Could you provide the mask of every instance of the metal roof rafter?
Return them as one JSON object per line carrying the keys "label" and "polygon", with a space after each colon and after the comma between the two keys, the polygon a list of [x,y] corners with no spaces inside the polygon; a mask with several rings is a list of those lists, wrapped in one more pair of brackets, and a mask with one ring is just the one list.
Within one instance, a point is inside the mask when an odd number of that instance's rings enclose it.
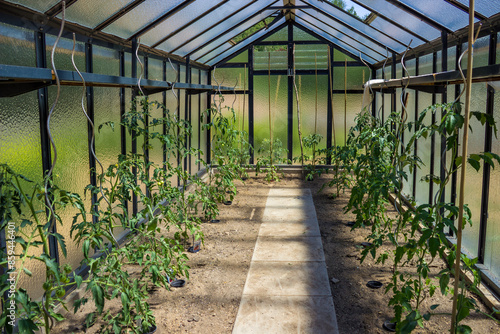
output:
{"label": "metal roof rafter", "polygon": [[139,5],[146,0],[136,0],[124,7],[119,11],[104,21],[102,22],[93,29],[95,31],[99,31],[103,29],[108,26]]}
{"label": "metal roof rafter", "polygon": [[[218,22],[212,25],[203,31],[196,35],[192,37],[186,41],[170,51],[172,53],[176,51],[180,48],[191,42],[217,26],[218,25],[219,25],[224,21],[218,21]],[[225,18],[226,20],[233,16],[237,14],[251,5],[258,1],[259,0],[252,0],[247,4],[229,15]]]}
{"label": "metal roof rafter", "polygon": [[[443,0],[446,2],[463,11],[468,14],[469,12],[469,7],[463,4],[456,0]],[[486,20],[487,18],[487,17],[475,11],[474,14],[475,18],[479,19],[480,20]]]}
{"label": "metal roof rafter", "polygon": [[126,39],[129,41],[140,36],[145,33],[152,29],[164,21],[195,1],[197,0],[186,0],[181,3],[162,15],[158,18],[141,29],[128,38]]}
{"label": "metal roof rafter", "polygon": [[[211,43],[217,39],[221,36],[241,25],[258,15],[262,12],[265,11],[274,4],[280,0],[277,0],[260,10],[251,15],[242,21],[241,21],[230,27],[220,34],[214,38],[206,42],[197,48],[193,50],[186,54],[186,56],[190,56]],[[223,44],[225,43],[221,43],[221,45]]]}
{"label": "metal roof rafter", "polygon": [[394,25],[400,29],[413,36],[425,42],[425,43],[429,43],[431,41],[419,35],[413,31],[403,26],[397,22],[389,18],[383,14],[376,10],[366,5],[358,0],[350,0],[353,2],[374,13],[381,18],[385,20]]}
{"label": "metal roof rafter", "polygon": [[[58,3],[46,11],[44,14],[50,18],[57,16],[58,14],[62,12],[62,2],[58,2]],[[79,0],[67,0],[65,5],[66,9]]]}
{"label": "metal roof rafter", "polygon": [[175,30],[166,36],[162,38],[158,41],[154,43],[152,47],[155,47],[177,34],[181,31],[195,22],[199,21],[199,20],[226,3],[230,1],[231,0],[224,0],[212,7],[203,13],[179,28]]}

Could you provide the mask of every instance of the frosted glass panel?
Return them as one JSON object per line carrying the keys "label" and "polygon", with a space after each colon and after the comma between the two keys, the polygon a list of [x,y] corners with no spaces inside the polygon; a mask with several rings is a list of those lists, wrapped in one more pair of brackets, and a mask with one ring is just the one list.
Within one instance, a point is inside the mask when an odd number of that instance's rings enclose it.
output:
{"label": "frosted glass panel", "polygon": [[[430,159],[432,146],[431,145],[431,138],[429,137],[426,139],[422,137],[417,141],[417,154],[420,158],[424,164],[420,168],[416,170],[416,200],[417,204],[427,204],[429,201],[429,183],[428,183],[420,179],[430,173]],[[432,95],[427,93],[420,92],[418,96],[419,97],[418,102],[419,110],[418,114],[426,108],[432,104]],[[427,113],[424,122],[426,124],[430,124],[432,117],[430,113]]]}
{"label": "frosted glass panel", "polygon": [[433,60],[433,55],[431,54],[430,54],[420,57],[419,58],[419,75],[428,74],[434,73],[433,72],[433,64],[432,66]]}
{"label": "frosted glass panel", "polygon": [[[356,89],[360,90],[363,89],[363,84],[368,79],[370,74],[370,70],[363,66],[347,67],[347,76],[346,73],[346,69],[343,65],[342,67],[338,66],[333,68],[334,77],[333,80],[333,89],[338,90],[349,89],[347,90]],[[346,79],[347,77],[347,83]]]}
{"label": "frosted glass panel", "polygon": [[319,70],[323,69],[327,69],[328,65],[328,49],[327,45],[319,44],[315,45],[295,45],[295,67],[297,70],[302,69],[308,69],[313,70],[316,68]]}
{"label": "frosted glass panel", "polygon": [[0,40],[0,63],[9,65],[32,66],[36,66],[35,59],[35,52],[34,31],[27,29],[0,23],[0,28],[2,36]]}
{"label": "frosted glass panel", "polygon": [[270,61],[271,70],[286,69],[288,68],[288,57],[287,46],[279,46],[278,50],[276,46],[270,47],[256,47],[254,54],[254,70],[268,70]]}
{"label": "frosted glass panel", "polygon": [[[491,169],[488,210],[488,219],[486,235],[485,256],[484,264],[489,268],[494,275],[498,278],[500,277],[500,252],[498,252],[500,245],[500,169],[498,166],[493,169]],[[500,124],[500,94],[495,93],[495,97],[494,106],[495,123]],[[493,135],[492,150],[493,153],[500,154],[500,139],[496,139]]]}
{"label": "frosted glass panel", "polygon": [[[323,137],[317,149],[326,148],[327,122],[328,94],[327,88],[328,86],[328,76],[324,75],[318,75],[317,110],[316,109],[316,79],[314,75],[303,75],[296,78],[297,87],[299,94],[299,102],[301,117],[301,128],[302,138],[315,133],[319,134]],[[293,156],[296,157],[300,156],[300,143],[297,128],[297,108],[296,95],[294,90],[293,95]],[[312,155],[311,149],[307,149],[303,154]]]}
{"label": "frosted glass panel", "polygon": [[[156,139],[150,139],[149,160],[153,162],[156,166],[161,168],[163,165],[163,146],[160,140]],[[149,124],[153,124],[155,119],[161,119],[163,116],[163,110],[156,104],[150,107],[150,111]],[[163,93],[158,93],[149,96],[149,101],[152,102],[156,101],[163,104]],[[156,133],[163,134],[163,125],[157,125],[155,126],[150,126],[149,130],[151,134]],[[150,172],[152,173],[153,168]]]}
{"label": "frosted glass panel", "polygon": [[294,26],[293,29],[293,37],[294,41],[312,41],[319,40],[315,37],[314,37],[308,33]]}
{"label": "frosted glass panel", "polygon": [[[0,99],[0,163],[8,164],[15,172],[24,175],[29,179],[40,184],[43,183],[42,176],[42,166],[40,140],[40,128],[38,111],[37,92],[31,92],[14,97]],[[42,293],[41,284],[45,279],[45,266],[38,261],[29,261],[26,266],[33,274],[32,278],[22,274],[19,275],[19,285],[27,289],[31,296],[35,298],[40,297]],[[28,183],[21,180],[23,186],[26,191],[31,193],[31,187]],[[42,249],[38,249],[32,248],[32,255],[41,255]],[[22,214],[29,215],[29,208],[23,208]],[[16,225],[18,225],[20,219],[15,219]],[[37,209],[42,209],[42,205],[38,205]],[[47,221],[41,217],[42,222]]]}
{"label": "frosted glass panel", "polygon": [[[236,87],[236,89],[243,89],[244,85],[243,80],[244,82],[245,76],[248,81],[248,74],[245,75],[245,71],[244,68],[217,68],[212,73],[213,77],[212,77],[212,81],[213,85],[217,85],[216,80],[221,86],[232,87]],[[248,83],[245,84],[246,89],[248,89]],[[213,78],[215,76],[215,81]]]}
{"label": "frosted glass panel", "polygon": [[119,52],[116,50],[102,47],[94,45],[92,50],[93,56],[93,69],[94,73],[110,75],[119,76]]}
{"label": "frosted glass panel", "polygon": [[228,63],[233,63],[244,62],[244,63],[248,62],[248,51],[245,51],[241,53],[233,58],[232,57],[229,61],[228,59]]}
{"label": "frosted glass panel", "polygon": [[48,10],[58,3],[60,1],[58,0],[39,0],[35,1],[31,0],[12,0],[8,2],[16,3],[29,8],[40,12],[44,12]]}
{"label": "frosted glass panel", "polygon": [[126,39],[141,29],[181,3],[184,0],[172,0],[168,1],[158,0],[150,0],[142,3],[129,12],[124,15],[107,27],[103,29],[103,31]]}
{"label": "frosted glass panel", "polygon": [[[407,124],[410,122],[414,122],[415,116],[415,95],[414,91],[410,90],[409,89],[408,102],[406,109],[405,109],[407,117]],[[413,173],[408,169],[410,168],[405,168],[405,172],[407,173],[408,180],[404,181],[403,192],[407,197],[413,197],[413,189],[414,185],[413,178]],[[412,132],[406,129],[404,133],[404,140],[405,146],[409,141],[414,132],[412,127]],[[414,151],[412,147],[410,154],[413,154]]]}
{"label": "frosted glass panel", "polygon": [[148,79],[155,80],[163,81],[163,63],[161,60],[153,58],[149,58],[148,61]]}
{"label": "frosted glass panel", "polygon": [[[473,65],[474,69],[476,67],[488,66],[489,42],[489,36],[485,36],[480,38],[474,44]],[[467,69],[468,59],[468,52],[466,52],[462,58],[461,66],[465,74],[465,69]],[[466,51],[468,46],[468,42],[462,44],[462,52]]]}
{"label": "frosted glass panel", "polygon": [[288,28],[286,27],[284,27],[264,40],[265,41],[288,41]]}
{"label": "frosted glass panel", "polygon": [[[341,146],[345,144],[345,139],[351,127],[355,125],[354,119],[361,110],[362,99],[362,95],[354,94],[347,94],[347,104],[345,108],[345,101],[344,94],[333,94],[333,112],[335,128],[335,132],[336,144]],[[346,131],[343,131],[345,127]]]}
{"label": "frosted glass panel", "polygon": [[[89,168],[89,158],[87,124],[86,118],[82,111],[80,104],[82,91],[80,87],[68,87],[62,88],[60,98],[52,116],[51,123],[51,129],[57,149],[58,157],[54,172],[55,177],[54,181],[63,189],[75,192],[82,193],[85,186],[90,183]],[[59,211],[63,225],[57,224],[57,231],[65,237],[68,257],[65,260],[61,252],[61,264],[69,263],[74,268],[78,267],[80,262],[83,258],[81,248],[71,241],[70,232],[73,216],[78,212],[74,208],[68,207]],[[56,87],[49,87],[49,106],[53,103],[56,93]],[[90,199],[88,196],[84,201],[87,208],[91,207]]]}
{"label": "frosted glass panel", "polygon": [[[463,232],[463,245],[473,256],[477,256],[477,252],[479,236],[480,211],[481,205],[482,178],[483,168],[478,172],[467,164],[466,177],[466,182],[465,203],[468,204],[472,212],[472,227],[467,225]],[[471,118],[470,123],[472,130],[469,136],[468,147],[469,154],[484,152],[484,127],[475,118]],[[484,112],[486,109],[486,86],[480,83],[478,84],[473,84],[472,89],[471,110]]]}
{"label": "frosted glass panel", "polygon": [[[61,38],[58,43],[57,48],[55,52],[55,66],[57,70],[65,70],[74,71],[74,68],[72,64],[71,57],[73,45],[73,41],[71,39]],[[75,48],[75,63],[81,73],[86,71],[85,62],[85,44],[77,41]],[[46,35],[46,54],[47,67],[51,69],[51,53],[57,36],[50,35]]]}
{"label": "frosted glass panel", "polygon": [[[222,1],[218,0],[212,0],[210,1],[200,1],[191,3],[180,11],[171,16],[166,20],[162,22],[148,32],[141,36],[141,41],[146,45],[152,45],[154,44],[177,29],[196,20],[198,16],[208,11],[213,12],[212,8]],[[177,33],[185,40],[186,36],[192,36],[185,29]],[[165,44],[165,48],[170,49],[178,45],[173,43],[168,39]],[[215,19],[212,12],[208,20],[206,15],[202,20],[214,23],[213,19]],[[191,33],[195,34],[201,30],[191,30]]]}
{"label": "frosted glass panel", "polygon": [[[93,28],[113,15],[133,1],[134,0],[117,0],[105,2],[101,0],[87,0],[83,1],[78,1],[69,7],[66,11],[66,20],[77,23],[81,25]],[[61,14],[59,14],[57,18],[61,18]]]}
{"label": "frosted glass panel", "polygon": [[[270,139],[269,126],[269,100],[268,96],[269,88],[267,76],[256,76],[254,79],[254,129],[255,157],[260,156],[257,152],[264,139]],[[273,140],[278,139],[282,142],[283,148],[287,147],[287,84],[287,76],[271,76],[271,114],[273,125],[272,129],[273,133]],[[286,159],[286,156],[281,157]]]}
{"label": "frosted glass panel", "polygon": [[[199,149],[200,128],[199,123],[200,116],[199,99],[199,95],[190,95],[191,103],[191,120],[192,130],[191,143],[191,147]],[[197,160],[199,157],[198,153],[194,156],[191,156],[190,160],[191,172],[193,175],[198,171],[198,167]]]}

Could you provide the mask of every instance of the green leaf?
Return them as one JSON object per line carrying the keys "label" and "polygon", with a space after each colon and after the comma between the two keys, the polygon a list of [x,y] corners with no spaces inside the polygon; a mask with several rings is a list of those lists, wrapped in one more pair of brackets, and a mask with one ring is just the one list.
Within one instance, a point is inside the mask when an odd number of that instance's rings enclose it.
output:
{"label": "green leaf", "polygon": [[435,257],[439,248],[441,244],[440,240],[438,238],[434,238],[434,237],[429,239],[429,250],[431,254],[432,257]]}
{"label": "green leaf", "polygon": [[442,295],[446,295],[447,287],[449,283],[450,278],[449,275],[444,274],[440,277],[439,282]]}
{"label": "green leaf", "polygon": [[102,313],[104,306],[104,295],[102,287],[99,286],[95,284],[93,284],[91,289],[93,297],[98,313]]}
{"label": "green leaf", "polygon": [[455,163],[456,167],[460,167],[462,163],[462,157],[460,156],[455,159]]}
{"label": "green leaf", "polygon": [[39,329],[37,325],[30,319],[20,319],[18,322],[19,333],[28,334],[34,333]]}
{"label": "green leaf", "polygon": [[83,281],[82,277],[78,275],[75,275],[74,278],[75,282],[77,286],[78,289],[81,285]]}
{"label": "green leaf", "polygon": [[91,240],[87,239],[85,240],[84,241],[83,245],[82,249],[83,247],[83,252],[85,259],[89,260],[89,255],[90,241]]}
{"label": "green leaf", "polygon": [[431,305],[430,308],[431,310],[435,310],[438,306],[439,308],[439,304],[433,304],[435,305]]}
{"label": "green leaf", "polygon": [[469,326],[465,325],[459,325],[457,328],[457,333],[468,334],[472,333],[472,329]]}
{"label": "green leaf", "polygon": [[32,272],[26,268],[24,267],[23,266],[23,270],[27,275],[31,277],[32,276]]}
{"label": "green leaf", "polygon": [[130,302],[128,297],[126,293],[124,292],[122,292],[121,295],[121,300],[123,308],[124,314],[129,314],[129,306]]}
{"label": "green leaf", "polygon": [[480,167],[480,165],[479,161],[476,160],[471,158],[467,158],[469,159],[467,160],[470,165],[477,171],[479,171]]}
{"label": "green leaf", "polygon": [[53,273],[57,280],[59,280],[59,273],[58,266],[54,259],[49,258],[46,254],[42,254],[40,257],[42,258],[46,265],[47,269]]}

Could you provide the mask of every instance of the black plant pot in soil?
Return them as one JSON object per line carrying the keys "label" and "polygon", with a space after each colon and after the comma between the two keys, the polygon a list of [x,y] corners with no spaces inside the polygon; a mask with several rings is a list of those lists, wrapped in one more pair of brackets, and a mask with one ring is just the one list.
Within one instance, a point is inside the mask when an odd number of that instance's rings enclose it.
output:
{"label": "black plant pot in soil", "polygon": [[151,334],[156,332],[157,330],[157,326],[155,325],[153,325],[149,327],[147,331],[143,332],[145,334]]}
{"label": "black plant pot in soil", "polygon": [[226,201],[222,203],[225,205],[231,205],[232,203],[232,201]]}
{"label": "black plant pot in soil", "polygon": [[378,281],[368,281],[366,285],[368,287],[374,289],[378,289],[382,287],[383,285],[384,284]]}
{"label": "black plant pot in soil", "polygon": [[356,223],[355,221],[349,221],[351,222],[347,222],[346,225],[350,227],[354,226]]}
{"label": "black plant pot in soil", "polygon": [[209,222],[212,223],[220,223],[220,220],[218,219],[213,219]]}
{"label": "black plant pot in soil", "polygon": [[386,320],[383,324],[382,328],[390,332],[396,332],[396,323],[394,323],[388,320]]}
{"label": "black plant pot in soil", "polygon": [[362,242],[361,245],[362,247],[367,248],[372,246],[372,243],[368,242]]}
{"label": "black plant pot in soil", "polygon": [[184,287],[186,283],[186,281],[181,279],[177,279],[175,280],[174,280],[169,283],[171,287],[178,288]]}

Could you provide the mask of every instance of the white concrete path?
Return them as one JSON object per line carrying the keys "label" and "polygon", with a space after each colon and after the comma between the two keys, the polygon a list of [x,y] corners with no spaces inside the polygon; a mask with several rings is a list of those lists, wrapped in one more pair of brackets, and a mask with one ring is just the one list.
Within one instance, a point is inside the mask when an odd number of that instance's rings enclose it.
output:
{"label": "white concrete path", "polygon": [[338,327],[324,257],[322,243],[312,196],[309,189],[279,188],[272,188],[269,193],[263,218],[237,316],[233,330],[233,334],[253,333],[258,334],[302,333],[329,334],[338,334]]}

